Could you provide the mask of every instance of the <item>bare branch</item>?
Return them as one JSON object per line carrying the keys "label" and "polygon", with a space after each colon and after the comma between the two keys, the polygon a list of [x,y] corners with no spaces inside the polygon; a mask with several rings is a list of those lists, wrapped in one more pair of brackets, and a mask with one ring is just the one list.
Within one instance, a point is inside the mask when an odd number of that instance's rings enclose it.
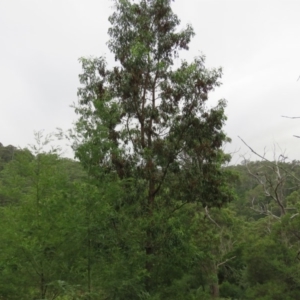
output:
{"label": "bare branch", "polygon": [[300,214],[298,213],[293,214],[290,218],[291,219],[292,219],[298,215]]}
{"label": "bare branch", "polygon": [[294,117],[284,116],[280,116],[282,117],[292,119],[299,119],[300,117]]}
{"label": "bare branch", "polygon": [[[277,165],[273,162],[269,160],[263,156],[259,154],[252,148],[239,136],[238,137],[250,150],[250,151],[262,159],[277,167]],[[279,168],[285,172],[289,175],[291,176],[299,182],[300,182],[300,179],[295,176],[295,175],[291,173],[287,170],[281,166],[278,166],[278,168]]]}
{"label": "bare branch", "polygon": [[217,223],[215,220],[213,220],[209,214],[207,205],[205,208],[205,213],[206,215],[210,220],[212,222],[219,228],[221,229],[221,226],[218,224]]}
{"label": "bare branch", "polygon": [[[275,181],[269,176],[265,173],[264,172],[260,173],[256,172],[257,173],[253,173],[248,166],[246,162],[246,167],[249,174],[256,179],[257,182],[262,186],[265,196],[273,199],[275,203],[279,206],[281,212],[281,216],[286,214],[285,208],[283,204],[283,200],[284,198],[282,194],[282,189],[284,185],[286,178],[285,174],[282,177],[278,164],[278,160],[271,164],[273,165],[265,166],[272,171],[272,173],[276,175],[276,181]],[[269,215],[270,214],[268,208],[263,205],[262,209],[258,212]],[[254,198],[252,201],[252,206],[255,211],[256,211],[253,206],[254,202]]]}
{"label": "bare branch", "polygon": [[225,260],[226,261],[220,262],[222,263],[217,264],[217,268],[222,265],[235,258],[237,256],[234,256],[230,258]]}
{"label": "bare branch", "polygon": [[251,207],[249,208],[256,212],[263,215],[270,216],[278,220],[282,219],[281,218],[273,214],[271,211],[267,210],[265,211],[256,209],[253,207]]}
{"label": "bare branch", "polygon": [[[292,119],[300,119],[300,117],[291,117],[287,116],[283,116],[281,117]],[[294,135],[293,134],[294,137],[299,138],[300,138],[300,136]],[[300,78],[300,77],[299,76],[299,78]]]}

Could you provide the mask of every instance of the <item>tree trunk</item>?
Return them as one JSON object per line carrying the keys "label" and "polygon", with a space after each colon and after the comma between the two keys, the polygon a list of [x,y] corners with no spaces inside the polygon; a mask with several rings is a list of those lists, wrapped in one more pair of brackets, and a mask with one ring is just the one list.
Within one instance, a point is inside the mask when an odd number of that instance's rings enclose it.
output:
{"label": "tree trunk", "polygon": [[[146,286],[147,292],[151,290],[152,281],[151,283],[151,272],[153,267],[152,260],[152,256],[154,251],[153,246],[153,235],[152,220],[150,220],[147,231],[147,238],[145,250],[146,254],[146,270],[148,271],[148,275],[149,275],[146,280]],[[155,197],[154,195],[155,185],[154,181],[151,177],[149,183],[148,204],[148,213],[149,219],[151,219],[153,214],[153,209]]]}
{"label": "tree trunk", "polygon": [[44,275],[43,270],[40,277],[40,293],[41,299],[45,299],[46,297],[46,292],[47,288]]}
{"label": "tree trunk", "polygon": [[215,265],[214,264],[211,276],[210,290],[211,298],[213,299],[217,299],[219,296],[219,288],[218,271],[218,267]]}
{"label": "tree trunk", "polygon": [[219,286],[218,282],[215,282],[210,285],[210,289],[211,295],[213,299],[217,299],[219,296]]}

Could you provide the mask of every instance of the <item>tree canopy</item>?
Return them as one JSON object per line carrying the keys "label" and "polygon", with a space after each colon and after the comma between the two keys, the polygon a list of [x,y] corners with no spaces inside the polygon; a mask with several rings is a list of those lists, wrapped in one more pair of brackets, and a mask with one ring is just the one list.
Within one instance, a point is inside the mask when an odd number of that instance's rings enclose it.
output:
{"label": "tree canopy", "polygon": [[[104,57],[87,59],[81,58],[83,72],[80,76],[79,103],[75,108],[80,118],[76,124],[77,142],[75,146],[76,156],[95,180],[110,180],[119,182],[122,193],[115,208],[116,218],[131,223],[129,228],[139,228],[134,245],[127,246],[128,250],[141,251],[145,263],[138,267],[142,273],[141,280],[147,293],[155,293],[158,285],[169,284],[170,280],[159,282],[154,274],[162,272],[163,261],[167,259],[165,242],[161,237],[175,234],[176,226],[167,223],[174,219],[178,209],[187,204],[200,205],[204,207],[219,207],[233,199],[228,172],[221,166],[230,158],[222,152],[222,146],[229,141],[222,128],[226,119],[224,112],[226,102],[222,100],[213,108],[207,108],[209,92],[220,85],[221,69],[206,69],[204,57],[196,57],[192,62],[182,61],[176,66],[181,50],[188,50],[190,40],[195,35],[191,25],[178,31],[179,19],[172,10],[171,1],[154,0],[135,3],[128,1],[115,1],[115,11],[109,18],[110,23],[108,47],[115,57],[116,65],[109,68]],[[182,227],[185,236],[189,228]],[[167,251],[177,251],[175,246]],[[175,278],[180,278],[181,272]]]}

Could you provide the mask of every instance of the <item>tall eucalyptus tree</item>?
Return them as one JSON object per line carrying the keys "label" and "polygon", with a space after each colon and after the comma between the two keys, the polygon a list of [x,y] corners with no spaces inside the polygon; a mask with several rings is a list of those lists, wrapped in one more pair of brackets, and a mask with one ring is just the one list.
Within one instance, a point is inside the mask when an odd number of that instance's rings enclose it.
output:
{"label": "tall eucalyptus tree", "polygon": [[[173,235],[168,222],[181,207],[189,203],[199,203],[205,207],[220,206],[232,199],[232,194],[227,184],[228,180],[222,164],[230,159],[223,153],[222,146],[228,139],[222,128],[226,119],[224,112],[226,102],[222,100],[213,108],[207,108],[208,93],[220,85],[221,69],[206,69],[204,56],[196,57],[192,62],[178,61],[180,50],[188,50],[191,39],[194,35],[193,28],[189,25],[184,29],[177,31],[180,20],[172,10],[171,0],[141,0],[136,3],[128,0],[114,0],[115,11],[109,18],[111,25],[108,32],[110,36],[108,47],[115,57],[116,65],[109,69],[105,57],[93,58],[81,58],[83,72],[80,76],[79,102],[75,109],[79,117],[76,126],[77,141],[74,145],[76,155],[89,172],[92,177],[99,181],[108,180],[118,181],[124,192],[121,198],[115,199],[114,206],[118,221],[113,221],[113,226],[122,228],[124,235],[135,237],[138,248],[145,255],[140,266],[146,270],[144,275],[146,291],[150,292],[156,284],[154,274],[159,274],[159,259],[166,254],[164,236],[170,239]],[[134,249],[133,245],[129,244],[121,249]],[[122,214],[123,222],[119,222]]]}

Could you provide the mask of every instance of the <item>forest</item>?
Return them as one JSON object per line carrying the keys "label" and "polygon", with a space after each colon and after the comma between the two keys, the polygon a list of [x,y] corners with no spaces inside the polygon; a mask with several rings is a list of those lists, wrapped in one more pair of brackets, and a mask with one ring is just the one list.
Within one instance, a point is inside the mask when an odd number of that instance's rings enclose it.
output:
{"label": "forest", "polygon": [[[191,25],[179,30],[180,20],[172,10],[171,0],[114,0],[114,11],[110,17],[108,49],[114,56],[116,64],[110,67],[105,57],[80,58],[83,73],[79,75],[78,102],[72,106],[78,117],[70,131],[47,135],[41,131],[35,133],[35,144],[22,148],[0,144],[0,300],[31,300],[156,299],[200,300],[213,299],[236,299],[285,300],[300,299],[300,161],[288,160],[283,153],[269,160],[258,153],[254,162],[244,157],[239,165],[231,165],[231,155],[224,151],[224,146],[231,141],[223,129],[226,122],[226,102],[223,98],[213,107],[209,107],[209,94],[221,84],[222,69],[206,69],[204,56],[195,57],[191,62],[180,60],[180,51],[188,51],[190,42],[195,34]],[[74,159],[64,157],[56,142],[56,138],[67,138],[74,152]]]}

